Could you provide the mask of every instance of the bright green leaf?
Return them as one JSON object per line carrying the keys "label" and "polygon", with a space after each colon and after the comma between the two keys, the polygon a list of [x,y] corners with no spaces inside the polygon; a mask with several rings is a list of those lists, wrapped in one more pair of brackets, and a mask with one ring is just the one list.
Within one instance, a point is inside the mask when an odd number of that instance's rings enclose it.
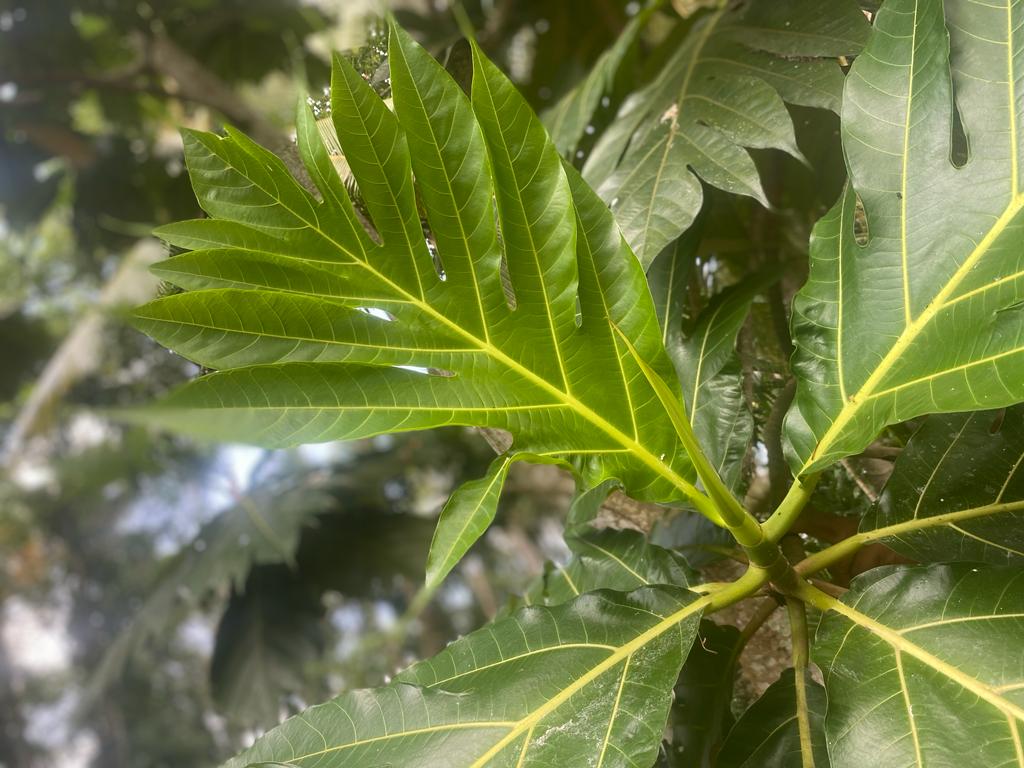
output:
{"label": "bright green leaf", "polygon": [[[1021,101],[1016,95],[1023,41],[1015,32],[1023,6],[1016,0],[995,4],[930,0],[889,0],[877,14],[870,41],[847,78],[842,117],[843,142],[852,183],[829,214],[817,224],[811,243],[811,273],[794,307],[795,369],[801,384],[787,422],[791,464],[799,474],[813,472],[866,447],[884,426],[930,413],[1001,407],[1024,400],[1024,315],[1021,311],[1024,270],[1021,230],[1024,201],[1019,174]],[[962,168],[952,163],[959,120],[970,149]],[[857,242],[858,197],[862,201],[867,233],[864,246]]]}
{"label": "bright green leaf", "polygon": [[[694,495],[691,467],[657,399],[611,331],[614,322],[655,370],[670,372],[644,276],[602,203],[571,169],[564,168],[539,122],[506,77],[476,52],[472,96],[468,99],[445,71],[401,30],[392,29],[391,58],[395,113],[341,59],[335,63],[332,112],[337,135],[374,228],[368,232],[336,173],[308,109],[299,110],[299,148],[321,199],[309,194],[272,155],[232,130],[226,138],[186,133],[187,160],[198,198],[213,219],[173,225],[160,232],[172,244],[199,249],[169,261],[160,274],[193,290],[159,300],[139,310],[138,323],[155,338],[217,371],[180,389],[138,418],[193,433],[279,446],[457,424],[504,428],[515,436],[514,452],[561,458],[576,455],[588,486],[615,476],[637,497],[668,499]],[[436,245],[437,269],[417,210],[417,190],[426,212],[431,247]],[[502,257],[507,264],[515,308],[509,307],[501,276]],[[492,515],[496,492],[485,499]]]}

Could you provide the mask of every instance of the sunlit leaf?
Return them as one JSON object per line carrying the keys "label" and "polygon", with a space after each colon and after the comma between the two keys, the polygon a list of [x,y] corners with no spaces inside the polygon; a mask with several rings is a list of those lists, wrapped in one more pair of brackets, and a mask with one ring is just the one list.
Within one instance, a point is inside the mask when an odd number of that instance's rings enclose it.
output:
{"label": "sunlit leaf", "polygon": [[[571,168],[564,167],[539,121],[506,77],[476,51],[471,98],[466,96],[440,65],[399,29],[392,28],[390,50],[394,114],[344,60],[336,60],[332,90],[334,127],[366,210],[355,209],[306,107],[299,111],[298,146],[320,197],[308,193],[274,156],[232,129],[225,138],[186,131],[186,155],[197,198],[212,218],[166,226],[160,236],[192,252],[163,263],[160,276],[190,290],[150,303],[136,313],[140,327],[186,357],[219,370],[180,389],[135,418],[202,436],[249,440],[273,447],[451,425],[503,428],[516,438],[507,460],[528,454],[550,461],[575,457],[585,488],[614,476],[635,497],[661,501],[696,496],[692,468],[658,399],[612,329],[625,334],[645,361],[662,375],[671,374],[643,273],[601,201]],[[440,548],[430,578],[438,581],[494,515],[502,470],[477,503],[441,517]],[[503,260],[507,267],[512,308],[500,275]],[[417,195],[427,213],[421,222]]]}

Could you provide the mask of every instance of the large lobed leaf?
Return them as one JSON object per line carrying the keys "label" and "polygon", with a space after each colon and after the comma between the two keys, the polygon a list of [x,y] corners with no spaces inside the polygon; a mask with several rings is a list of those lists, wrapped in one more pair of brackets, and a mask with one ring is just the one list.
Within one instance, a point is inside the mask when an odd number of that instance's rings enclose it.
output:
{"label": "large lobed leaf", "polygon": [[1024,760],[1021,731],[1024,726],[1024,655],[1019,641],[1024,634],[1024,572],[1017,568],[960,564],[877,570],[859,579],[841,602],[828,598],[818,603],[832,608],[818,627],[814,656],[823,671],[828,698],[825,727],[832,768],[861,768],[868,766],[1019,766]]}
{"label": "large lobed leaf", "polygon": [[584,175],[610,204],[628,240],[645,266],[692,223],[703,203],[701,181],[733,193],[748,195],[768,206],[756,166],[746,148],[775,148],[800,158],[791,119],[783,101],[837,110],[844,78],[835,57],[857,53],[867,35],[868,24],[854,1],[790,0],[786,2],[723,3],[688,27],[682,41],[671,39],[674,49],[655,79],[626,99],[611,127],[600,137],[584,167]]}
{"label": "large lobed leaf", "polygon": [[645,587],[627,595],[606,591],[585,594],[559,607],[530,607],[453,643],[437,657],[414,665],[387,688],[349,692],[285,722],[225,767],[232,768],[269,763],[330,768],[394,765],[409,768],[512,766],[526,768],[551,765],[621,767],[652,764],[659,747],[676,676],[694,638],[703,602],[674,587]]}
{"label": "large lobed leaf", "polygon": [[[629,339],[641,357],[666,380],[675,381],[643,273],[603,203],[571,169],[564,167],[543,128],[512,84],[476,50],[471,97],[467,97],[441,66],[399,29],[391,28],[390,51],[394,114],[344,60],[336,60],[332,88],[332,122],[367,211],[356,211],[306,108],[299,110],[298,145],[319,199],[300,185],[277,158],[231,129],[225,137],[186,131],[186,156],[195,192],[211,218],[163,227],[161,237],[189,251],[158,266],[160,276],[189,290],[151,303],[137,312],[137,323],[163,344],[218,372],[188,384],[142,416],[145,420],[202,435],[243,439],[274,446],[452,425],[486,426],[511,431],[516,443],[483,484],[455,495],[443,518],[430,578],[440,579],[488,523],[510,460],[576,461],[588,486],[615,476],[633,496],[661,501],[695,495],[692,468],[662,407],[617,333]],[[510,307],[501,273],[505,264],[514,305]],[[425,238],[417,201],[426,209],[429,238]]]}
{"label": "large lobed leaf", "polygon": [[[842,134],[851,183],[831,212],[817,224],[811,243],[811,273],[794,306],[795,370],[801,383],[787,425],[791,464],[798,473],[811,473],[864,448],[885,425],[929,413],[1001,407],[1024,399],[1024,251],[1021,234],[1024,202],[1020,176],[1022,102],[1020,95],[1023,3],[1019,0],[942,2],[938,0],[888,0],[877,14],[871,38],[847,77],[842,116]],[[862,200],[867,242],[860,244],[858,199]]]}

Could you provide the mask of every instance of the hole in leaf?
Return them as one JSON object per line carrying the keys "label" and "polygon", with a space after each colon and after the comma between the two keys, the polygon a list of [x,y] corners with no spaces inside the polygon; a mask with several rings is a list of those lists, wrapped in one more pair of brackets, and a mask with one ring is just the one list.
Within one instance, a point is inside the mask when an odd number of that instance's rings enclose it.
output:
{"label": "hole in leaf", "polygon": [[426,222],[424,220],[423,225],[424,238],[430,254],[435,271],[442,282],[447,280],[447,276],[435,239]]}
{"label": "hole in leaf", "polygon": [[856,194],[856,200],[854,212],[854,234],[855,240],[859,246],[863,246],[867,245],[869,238],[869,233],[868,222],[865,208],[862,200],[860,196]]}
{"label": "hole in leaf", "polygon": [[500,218],[498,214],[496,202],[492,199],[492,203],[494,210],[496,233],[498,246],[501,253],[500,268],[500,279],[507,305],[510,309],[515,310],[517,306],[517,302],[505,253],[501,223]]}
{"label": "hole in leaf", "polygon": [[355,212],[360,222],[371,238],[376,244],[380,245],[384,242],[373,222],[368,209],[363,198],[356,180],[349,170],[349,175],[344,179],[345,187],[353,204]]}
{"label": "hole in leaf", "polygon": [[952,112],[951,129],[951,144],[950,159],[953,165],[957,168],[962,168],[967,162],[969,158],[969,141],[964,126],[960,108],[954,97],[954,107]]}
{"label": "hole in leaf", "polygon": [[376,307],[358,307],[357,310],[377,319],[387,322],[394,322],[397,318],[386,310]]}
{"label": "hole in leaf", "polygon": [[333,122],[330,117],[330,112],[328,108],[323,117],[318,118],[316,122],[318,131],[334,167],[342,181],[351,200],[358,218],[369,235],[378,245],[382,244],[382,238],[373,223],[357,182],[343,153]]}

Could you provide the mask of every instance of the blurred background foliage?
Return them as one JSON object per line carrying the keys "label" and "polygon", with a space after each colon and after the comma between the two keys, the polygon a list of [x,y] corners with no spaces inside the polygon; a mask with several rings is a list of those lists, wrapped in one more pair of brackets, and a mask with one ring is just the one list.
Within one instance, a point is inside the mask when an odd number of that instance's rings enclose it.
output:
{"label": "blurred background foliage", "polygon": [[[289,152],[294,104],[303,95],[324,93],[332,49],[350,55],[369,80],[381,77],[380,2],[348,0],[0,0],[0,493],[0,767],[167,768],[215,764],[284,716],[343,688],[379,684],[413,658],[429,655],[496,613],[553,559],[565,560],[560,521],[573,493],[571,479],[552,468],[532,468],[510,483],[498,523],[436,596],[419,588],[435,515],[455,484],[480,475],[494,451],[474,431],[454,430],[274,452],[233,445],[202,445],[116,425],[96,408],[145,400],[200,372],[124,324],[123,309],[162,290],[144,268],[166,254],[148,234],[157,225],[199,214],[183,165],[178,126],[214,129],[229,121],[277,151]],[[486,52],[515,80],[539,112],[547,110],[586,75],[644,4],[632,0],[395,0],[387,8],[458,76],[469,59],[459,31],[470,26]],[[694,312],[714,293],[771,260],[802,260],[810,224],[831,201],[843,176],[833,114],[792,106],[805,165],[776,151],[754,152],[774,211],[709,189],[700,264],[689,287]],[[579,165],[626,95],[652,77],[672,36],[703,3],[662,3],[609,82],[573,157]],[[746,361],[749,400],[759,431],[768,423],[789,350],[751,337],[773,327],[772,306],[759,303],[740,343],[760,356]],[[695,537],[693,519],[684,515],[659,526],[658,540],[684,546]],[[836,474],[833,509],[852,506],[854,481]],[[766,462],[754,444],[747,481],[754,495]]]}

